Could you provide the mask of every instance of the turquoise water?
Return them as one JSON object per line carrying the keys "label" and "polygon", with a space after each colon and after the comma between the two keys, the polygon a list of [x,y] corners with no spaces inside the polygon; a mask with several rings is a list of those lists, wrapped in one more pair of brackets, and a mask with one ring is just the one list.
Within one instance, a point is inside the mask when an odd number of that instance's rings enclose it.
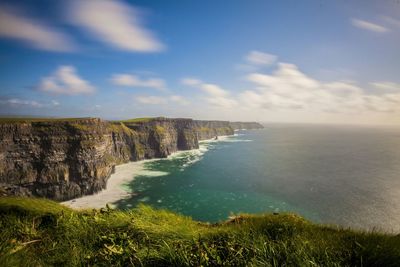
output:
{"label": "turquoise water", "polygon": [[240,213],[282,212],[288,211],[297,213],[316,222],[331,223],[366,229],[377,228],[388,231],[400,231],[400,130],[392,128],[379,128],[297,125],[268,125],[262,130],[240,131],[234,136],[215,142],[202,143],[200,150],[180,153],[168,159],[145,162],[145,168],[151,172],[137,177],[130,183],[124,186],[125,190],[136,192],[136,196],[118,201],[116,206],[123,209],[130,208],[140,203],[145,203],[158,208],[168,209],[192,217],[197,220],[213,222],[227,219],[229,215]]}

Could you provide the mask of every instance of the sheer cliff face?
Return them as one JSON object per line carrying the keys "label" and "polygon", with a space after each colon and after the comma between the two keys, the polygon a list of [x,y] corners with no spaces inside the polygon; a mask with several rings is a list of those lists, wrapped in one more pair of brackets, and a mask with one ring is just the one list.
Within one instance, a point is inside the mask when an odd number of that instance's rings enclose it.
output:
{"label": "sheer cliff face", "polygon": [[8,184],[8,190],[15,194],[36,195],[59,200],[72,198],[80,195],[91,194],[104,188],[107,179],[111,173],[116,163],[129,160],[131,153],[119,148],[120,144],[114,144],[109,124],[96,119],[69,121],[0,124],[0,136],[2,141],[0,151],[0,183]]}
{"label": "sheer cliff face", "polygon": [[124,123],[127,127],[137,133],[140,149],[143,153],[143,157],[139,157],[138,159],[147,158],[161,158],[166,157],[172,153],[181,150],[189,150],[198,148],[198,139],[195,131],[193,127],[193,121],[190,119],[171,119],[162,118],[154,120],[139,122],[128,122]]}
{"label": "sheer cliff face", "polygon": [[107,180],[117,164],[149,158],[159,158],[166,157],[177,150],[188,150],[198,148],[198,141],[213,138],[220,135],[233,135],[233,128],[229,122],[209,121],[194,121],[190,119],[173,119],[159,118],[155,119],[133,122],[109,122],[97,119],[55,120],[32,122],[6,122],[0,123],[0,194],[36,196],[45,197],[57,200],[65,200],[93,193],[105,188]]}
{"label": "sheer cliff face", "polygon": [[199,140],[204,140],[214,138],[217,136],[229,135],[233,135],[233,130],[230,126],[229,122],[227,121],[206,121],[196,120],[198,121],[194,121],[194,126]]}

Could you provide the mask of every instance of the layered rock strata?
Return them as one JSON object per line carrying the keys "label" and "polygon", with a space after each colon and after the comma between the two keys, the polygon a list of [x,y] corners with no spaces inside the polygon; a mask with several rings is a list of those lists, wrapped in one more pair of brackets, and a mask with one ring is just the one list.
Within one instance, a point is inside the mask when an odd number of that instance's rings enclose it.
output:
{"label": "layered rock strata", "polygon": [[258,123],[232,123],[225,121],[198,121],[190,119],[176,119],[162,118],[140,119],[117,122],[106,121],[96,118],[78,119],[9,120],[1,121],[0,126],[0,195],[17,195],[45,197],[60,201],[95,193],[105,188],[107,180],[117,164],[145,159],[168,157],[171,153],[181,150],[191,150],[199,147],[199,140],[209,139],[222,135],[232,135],[235,129],[242,129],[263,128]]}

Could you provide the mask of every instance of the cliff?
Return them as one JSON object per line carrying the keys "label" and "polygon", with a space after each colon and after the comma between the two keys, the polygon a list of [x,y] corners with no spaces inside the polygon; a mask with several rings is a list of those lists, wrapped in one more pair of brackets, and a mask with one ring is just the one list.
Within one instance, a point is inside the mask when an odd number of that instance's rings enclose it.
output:
{"label": "cliff", "polygon": [[193,122],[199,140],[204,140],[214,138],[217,136],[229,135],[233,135],[234,131],[230,125],[231,124],[227,121],[208,121],[198,120]]}
{"label": "cliff", "polygon": [[198,121],[190,119],[149,118],[114,122],[105,121],[97,118],[83,118],[81,119],[21,119],[13,120],[3,119],[0,123],[0,195],[38,196],[59,200],[66,200],[84,195],[92,194],[105,188],[107,180],[113,171],[115,165],[130,161],[154,158],[163,158],[179,150],[188,150],[198,148],[198,141],[222,135],[232,135],[234,130],[238,128],[258,128],[257,124],[231,123],[227,121]]}
{"label": "cliff", "polygon": [[260,123],[254,122],[230,122],[230,126],[235,130],[244,129],[260,129],[264,128]]}

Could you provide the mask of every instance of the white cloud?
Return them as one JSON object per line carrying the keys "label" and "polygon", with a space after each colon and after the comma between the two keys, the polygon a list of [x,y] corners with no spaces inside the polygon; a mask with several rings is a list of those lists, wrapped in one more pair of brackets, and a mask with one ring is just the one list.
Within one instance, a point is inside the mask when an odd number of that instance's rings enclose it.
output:
{"label": "white cloud", "polygon": [[60,104],[58,101],[54,100],[51,101],[51,102],[53,106],[59,106]]}
{"label": "white cloud", "polygon": [[246,56],[245,59],[248,63],[256,65],[271,65],[275,63],[277,59],[277,56],[275,55],[270,54],[258,51],[252,50],[254,51],[250,51]]}
{"label": "white cloud", "polygon": [[28,17],[18,10],[0,5],[0,37],[1,37],[19,40],[29,44],[34,48],[49,51],[64,52],[68,52],[76,50],[76,47],[71,39],[65,34],[33,18]]}
{"label": "white cloud", "polygon": [[116,74],[112,76],[111,81],[116,85],[130,87],[146,87],[151,88],[160,89],[162,90],[166,88],[166,84],[164,80],[157,78],[143,79],[135,75],[127,74]]}
{"label": "white cloud", "polygon": [[79,77],[74,67],[70,66],[60,66],[53,74],[53,75],[43,78],[38,86],[39,90],[44,92],[58,94],[74,95],[83,94],[90,94],[95,92],[95,88],[87,81]]}
{"label": "white cloud", "polygon": [[185,78],[181,80],[182,84],[194,87],[200,89],[207,94],[207,95],[206,99],[208,103],[218,107],[225,108],[232,108],[237,105],[237,101],[231,97],[229,92],[226,90],[217,85],[208,83],[205,83],[200,80],[191,78]]}
{"label": "white cloud", "polygon": [[384,33],[389,31],[389,29],[383,26],[373,23],[363,20],[353,18],[352,20],[351,18],[351,22],[353,26],[366,30],[375,32],[380,33]]}
{"label": "white cloud", "polygon": [[27,106],[35,108],[40,108],[44,106],[44,105],[36,101],[32,100],[27,100],[16,98],[12,98],[8,99],[2,99],[1,98],[0,103],[11,106],[12,107],[27,107]]}
{"label": "white cloud", "polygon": [[141,24],[141,17],[138,10],[121,1],[114,0],[110,1],[104,0],[88,1],[72,0],[69,14],[71,23],[82,27],[97,38],[110,45],[116,48],[129,51],[146,52],[156,52],[164,49],[164,45],[155,37],[153,33],[145,28]]}
{"label": "white cloud", "polygon": [[400,93],[400,85],[399,83],[395,83],[386,81],[383,81],[379,82],[375,82],[369,83],[373,86],[378,89],[386,90],[399,91]]}
{"label": "white cloud", "polygon": [[167,103],[167,99],[163,98],[164,97],[152,96],[139,96],[135,98],[139,103],[143,104],[154,105],[158,105],[165,104]]}
{"label": "white cloud", "polygon": [[229,110],[226,114],[246,119],[251,118],[261,120],[269,119],[281,121],[337,122],[355,122],[370,123],[375,122],[380,124],[392,121],[400,112],[400,85],[392,82],[376,82],[371,84],[377,88],[386,89],[376,92],[362,88],[357,82],[339,79],[328,82],[317,79],[301,71],[297,65],[279,62],[275,69],[268,73],[254,72],[248,74],[245,79],[250,82],[251,88],[236,93],[232,93],[215,84],[206,83],[200,80],[191,78],[181,79],[182,83],[198,89],[204,92],[209,106],[201,105],[206,111],[215,106]]}
{"label": "white cloud", "polygon": [[214,84],[202,83],[199,87],[205,92],[209,95],[213,97],[225,97],[229,95],[228,91],[227,91],[223,89],[217,85]]}
{"label": "white cloud", "polygon": [[[253,73],[248,75],[247,79],[257,87],[253,90],[247,90],[239,94],[240,104],[245,107],[273,110],[303,110],[316,113],[327,112],[344,113],[351,114],[369,112],[400,112],[400,92],[397,93],[369,94],[354,82],[348,81],[343,81],[323,82],[312,78],[301,72],[294,64],[280,63],[277,70],[270,74]],[[393,87],[394,83],[381,83],[380,86]]]}
{"label": "white cloud", "polygon": [[199,80],[194,78],[183,78],[181,81],[182,84],[192,86],[196,86],[201,84],[203,82]]}
{"label": "white cloud", "polygon": [[187,105],[191,103],[185,98],[181,96],[177,95],[170,95],[172,96],[167,96],[163,97],[159,96],[138,96],[134,98],[136,101],[142,104],[151,105],[162,105],[169,104],[174,103],[172,104]]}
{"label": "white cloud", "polygon": [[169,97],[170,101],[171,101],[178,104],[182,105],[186,105],[190,104],[190,101],[189,101],[183,97],[178,95],[173,95]]}

